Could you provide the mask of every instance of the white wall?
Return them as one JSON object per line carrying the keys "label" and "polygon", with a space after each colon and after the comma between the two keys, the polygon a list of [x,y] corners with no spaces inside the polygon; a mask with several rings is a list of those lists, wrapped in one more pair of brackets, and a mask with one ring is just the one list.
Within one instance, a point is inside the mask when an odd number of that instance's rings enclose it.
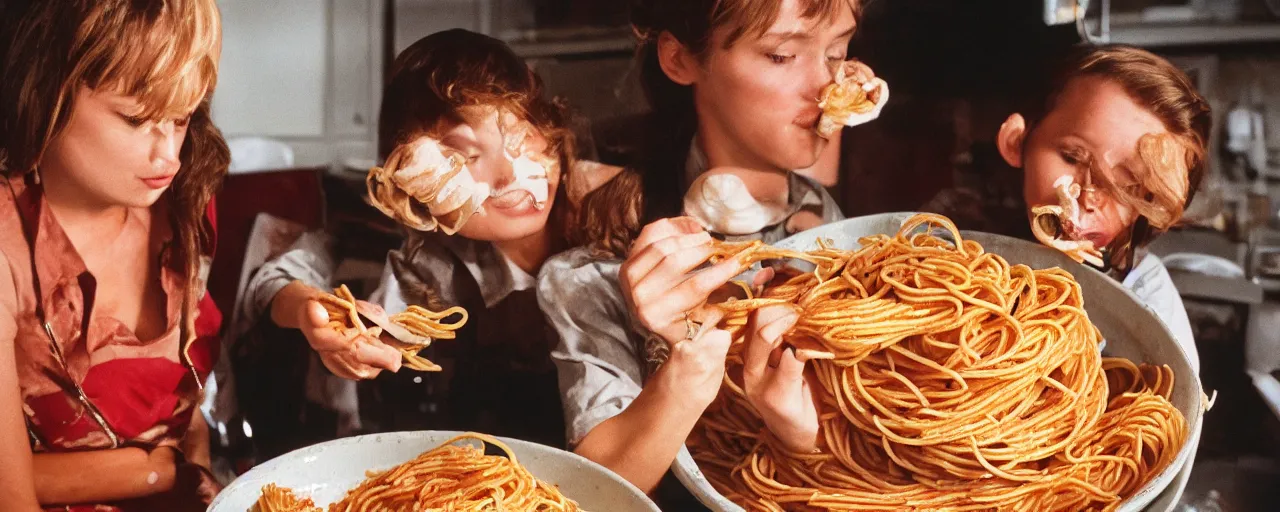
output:
{"label": "white wall", "polygon": [[252,135],[294,137],[318,137],[324,135],[324,122],[326,89],[323,77],[327,76],[328,18],[326,3],[321,0],[219,0],[219,4],[223,17],[223,46],[218,85],[213,104],[215,120],[227,136]]}
{"label": "white wall", "polygon": [[294,148],[297,166],[338,166],[347,159],[366,160],[374,158],[376,109],[381,89],[381,63],[383,0],[217,0],[223,16],[223,48],[218,87],[213,100],[213,119],[228,137],[261,136],[284,141]]}

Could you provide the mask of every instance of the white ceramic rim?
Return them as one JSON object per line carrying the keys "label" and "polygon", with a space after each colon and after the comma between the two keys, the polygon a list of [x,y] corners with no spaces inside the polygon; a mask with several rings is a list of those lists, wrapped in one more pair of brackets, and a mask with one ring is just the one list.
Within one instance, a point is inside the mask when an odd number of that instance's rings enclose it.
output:
{"label": "white ceramic rim", "polygon": [[[320,454],[339,445],[352,445],[413,442],[414,438],[439,437],[437,444],[424,445],[421,450],[405,452],[402,460],[387,462],[387,468],[407,461],[421,453],[465,433],[460,431],[400,431],[362,435],[332,440],[297,449],[258,465],[240,476],[215,497],[208,510],[212,512],[223,512],[219,507],[226,508],[230,506],[223,502],[230,501],[232,494],[244,492],[259,492],[263,485],[274,481],[272,475],[279,474],[299,465],[309,463]],[[574,453],[535,443],[506,437],[492,436],[508,445],[522,461],[527,460],[533,451],[554,452],[559,456],[569,459],[604,476],[647,507],[652,512],[662,512],[640,489],[601,465]],[[534,467],[528,469],[541,479]],[[360,468],[361,472],[367,469],[377,470],[386,468]],[[239,487],[251,487],[243,492]],[[552,484],[562,483],[543,479]],[[227,508],[231,512],[243,512]],[[570,500],[575,497],[565,494]]]}

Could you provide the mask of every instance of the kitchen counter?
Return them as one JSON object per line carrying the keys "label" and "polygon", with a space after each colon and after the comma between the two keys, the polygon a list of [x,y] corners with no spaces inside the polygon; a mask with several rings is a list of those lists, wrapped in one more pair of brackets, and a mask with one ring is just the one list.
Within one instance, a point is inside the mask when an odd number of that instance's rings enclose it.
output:
{"label": "kitchen counter", "polygon": [[1224,259],[1243,270],[1244,276],[1232,277],[1188,271],[1173,267],[1169,269],[1170,276],[1182,297],[1249,305],[1260,304],[1264,299],[1264,286],[1248,278],[1251,273],[1249,258],[1250,248],[1248,244],[1232,241],[1223,233],[1201,230],[1184,230],[1167,233],[1151,244],[1150,249],[1154,254],[1163,257],[1177,253],[1201,254]]}

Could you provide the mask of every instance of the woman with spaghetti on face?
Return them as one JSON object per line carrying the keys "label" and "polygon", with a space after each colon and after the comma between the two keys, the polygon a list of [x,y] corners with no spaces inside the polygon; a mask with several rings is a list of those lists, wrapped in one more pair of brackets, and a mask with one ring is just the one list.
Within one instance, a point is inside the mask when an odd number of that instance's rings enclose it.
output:
{"label": "woman with spaghetti on face", "polygon": [[[465,307],[470,317],[455,339],[434,343],[443,371],[438,374],[401,373],[379,377],[376,385],[385,399],[382,428],[471,430],[558,446],[564,446],[556,377],[549,355],[555,339],[536,305],[533,277],[549,256],[577,243],[576,205],[587,192],[619,169],[576,159],[567,111],[545,94],[541,80],[503,41],[457,28],[424,37],[400,53],[390,69],[379,120],[379,150],[386,163],[369,178],[371,197],[376,206],[405,229],[406,237],[400,248],[389,253],[380,288],[371,299],[393,314],[416,304],[439,310],[449,306]],[[328,326],[328,315],[315,298],[327,286],[310,277],[333,267],[331,259],[319,248],[296,248],[261,268],[249,286],[255,310],[267,312],[279,326],[300,329],[330,369],[346,379],[373,378],[383,369],[399,370],[401,353],[375,340],[355,345]],[[400,188],[395,179],[412,173],[414,178],[403,183],[458,192],[446,200],[419,201],[411,188]],[[427,392],[428,384],[436,389],[430,393],[445,397],[442,425],[415,402]]]}
{"label": "woman with spaghetti on face", "polygon": [[[824,90],[847,71],[868,84],[874,77],[866,66],[845,59],[860,4],[849,0],[700,0],[650,0],[634,2],[632,22],[642,41],[637,53],[652,112],[648,146],[640,162],[585,198],[584,219],[597,219],[591,245],[552,258],[539,276],[539,303],[561,337],[555,352],[570,445],[579,454],[605,465],[645,491],[653,491],[669,468],[693,426],[719,390],[730,340],[727,331],[699,329],[701,323],[715,324],[704,307],[712,293],[740,273],[734,260],[699,269],[713,252],[712,239],[777,241],[796,232],[843,217],[821,185],[793,171],[814,166],[830,143],[820,131]],[[751,374],[744,386],[771,429],[797,450],[812,449],[817,437],[817,413],[804,376],[806,365],[793,352],[777,349],[780,338],[796,318],[786,310],[768,309],[755,316],[751,342],[779,363]]]}
{"label": "woman with spaghetti on face", "polygon": [[220,46],[220,18],[213,0],[5,1],[0,7],[0,158],[4,183],[0,194],[0,360],[0,502],[6,510],[204,510],[217,487],[208,471],[208,427],[196,411],[201,385],[213,365],[219,316],[205,292],[205,273],[212,250],[211,197],[226,171],[230,154],[210,120],[208,99],[215,85]]}

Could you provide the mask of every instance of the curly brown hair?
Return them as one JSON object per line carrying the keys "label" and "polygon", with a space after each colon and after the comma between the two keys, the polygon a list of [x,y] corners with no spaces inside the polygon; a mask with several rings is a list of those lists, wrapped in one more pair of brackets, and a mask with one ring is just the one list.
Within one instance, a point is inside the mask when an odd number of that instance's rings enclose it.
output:
{"label": "curly brown hair", "polygon": [[569,127],[569,111],[560,100],[547,98],[542,81],[510,47],[498,39],[462,29],[450,29],[423,37],[402,51],[393,62],[383,94],[378,124],[378,156],[384,159],[397,147],[425,135],[437,137],[449,127],[466,122],[461,109],[471,106],[494,106],[513,113],[530,123],[548,141],[548,152],[560,158],[561,177],[551,221],[556,224],[564,239],[574,244],[583,237],[568,219],[570,212],[564,186],[572,177],[575,154],[575,139]]}
{"label": "curly brown hair", "polygon": [[215,87],[221,40],[221,19],[214,0],[8,0],[0,3],[0,104],[0,170],[6,177],[36,170],[48,146],[67,124],[80,86],[135,97],[143,109],[137,116],[148,121],[190,117],[187,135],[179,153],[180,169],[166,195],[172,224],[188,282],[184,311],[191,312],[197,300],[200,258],[211,249],[212,236],[204,220],[205,211],[226,174],[231,157],[224,139],[210,118],[209,98]]}

